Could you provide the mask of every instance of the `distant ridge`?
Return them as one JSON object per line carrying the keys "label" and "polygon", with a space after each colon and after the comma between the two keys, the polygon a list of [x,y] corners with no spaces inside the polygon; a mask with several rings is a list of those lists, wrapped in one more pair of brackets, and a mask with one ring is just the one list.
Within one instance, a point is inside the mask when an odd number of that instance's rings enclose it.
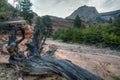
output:
{"label": "distant ridge", "polygon": [[73,26],[74,20],[77,15],[80,16],[81,20],[82,18],[83,23],[87,28],[91,22],[96,23],[101,23],[99,24],[104,23],[108,23],[110,19],[114,19],[116,16],[120,14],[120,10],[113,11],[101,13],[99,13],[95,7],[89,6],[83,5],[85,6],[80,7],[72,13],[72,14],[65,18],[65,19],[60,17],[52,16],[49,15],[52,21],[52,25],[54,30],[55,31],[62,28],[68,28]]}
{"label": "distant ridge", "polygon": [[102,15],[115,15],[119,13],[120,13],[120,10],[116,10],[116,11],[107,12],[101,13],[99,14]]}
{"label": "distant ridge", "polygon": [[120,10],[116,10],[116,11],[107,12],[103,13],[100,13],[101,18],[107,20],[111,19],[109,18],[113,19],[120,14]]}
{"label": "distant ridge", "polygon": [[72,14],[65,18],[70,19],[76,19],[74,18],[78,15],[82,20],[92,22],[98,23],[99,22],[108,21],[111,19],[109,18],[114,19],[114,17],[115,17],[120,14],[120,10],[113,11],[109,12],[102,13],[98,13],[97,9],[95,7],[89,6],[84,5],[84,6],[79,7],[79,8],[72,13]]}

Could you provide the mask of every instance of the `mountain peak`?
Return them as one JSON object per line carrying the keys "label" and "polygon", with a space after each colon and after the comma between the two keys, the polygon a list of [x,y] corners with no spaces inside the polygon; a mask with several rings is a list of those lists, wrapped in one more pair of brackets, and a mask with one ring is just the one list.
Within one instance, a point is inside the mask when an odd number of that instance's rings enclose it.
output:
{"label": "mountain peak", "polygon": [[111,12],[99,13],[98,12],[95,7],[91,6],[87,6],[86,5],[82,6],[75,10],[70,16],[66,17],[68,19],[73,19],[74,20],[75,19],[77,15],[84,21],[92,22],[96,23],[101,22],[107,22],[111,19],[113,19],[120,14],[120,10],[112,11]]}
{"label": "mountain peak", "polygon": [[95,7],[89,6],[84,5],[84,6],[79,7],[78,9],[74,11],[71,15],[66,18],[69,19],[76,19],[74,18],[78,15],[82,20],[90,20],[94,21],[94,17],[95,19],[99,14]]}
{"label": "mountain peak", "polygon": [[94,8],[96,7],[84,5],[80,7],[77,9],[86,8]]}

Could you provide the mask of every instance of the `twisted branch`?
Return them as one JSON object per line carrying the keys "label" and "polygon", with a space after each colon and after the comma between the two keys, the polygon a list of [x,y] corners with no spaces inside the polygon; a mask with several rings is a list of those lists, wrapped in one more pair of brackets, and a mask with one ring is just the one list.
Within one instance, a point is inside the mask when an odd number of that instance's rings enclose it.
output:
{"label": "twisted branch", "polygon": [[[11,64],[15,64],[19,66],[20,70],[23,72],[25,72],[32,75],[51,74],[57,74],[61,76],[66,78],[68,80],[103,80],[103,79],[88,71],[74,64],[70,61],[62,59],[57,59],[53,57],[52,56],[56,50],[53,50],[47,51],[42,57],[39,52],[41,52],[43,45],[46,39],[46,36],[43,36],[41,30],[39,29],[35,30],[34,36],[33,36],[32,40],[28,43],[26,44],[30,53],[31,54],[27,57],[29,58],[24,57],[24,55],[22,55],[22,58],[19,52],[19,49],[15,49],[18,48],[18,44],[24,39],[24,29],[20,27],[18,27],[18,29],[17,27],[11,36],[9,40],[8,47],[7,47],[11,57],[13,58],[10,58],[10,62]],[[16,39],[16,35],[19,30],[20,30],[22,34],[22,38],[19,40]],[[16,57],[22,59],[20,60],[19,60],[13,57]],[[38,50],[41,49],[40,51]]]}

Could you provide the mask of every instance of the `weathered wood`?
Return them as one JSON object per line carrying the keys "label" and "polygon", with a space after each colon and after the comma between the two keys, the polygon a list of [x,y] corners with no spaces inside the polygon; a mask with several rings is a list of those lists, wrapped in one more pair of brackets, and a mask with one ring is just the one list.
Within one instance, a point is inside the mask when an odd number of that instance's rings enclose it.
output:
{"label": "weathered wood", "polygon": [[[24,29],[23,29],[19,27],[19,29],[15,29],[14,33],[13,34],[10,38],[11,40],[9,42],[8,47],[8,51],[10,54],[10,56],[15,56],[9,59],[11,60],[9,60],[11,64],[14,64],[19,66],[20,70],[20,71],[24,72],[28,74],[34,75],[49,74],[57,74],[61,76],[66,78],[68,80],[103,80],[103,79],[96,75],[76,65],[71,62],[71,61],[63,59],[58,59],[52,56],[56,50],[51,50],[47,51],[44,55],[41,56],[39,53],[39,49],[43,50],[41,45],[40,48],[39,47],[39,44],[37,44],[41,42],[37,41],[42,39],[38,39],[41,38],[43,39],[43,37],[39,37],[40,33],[39,35],[40,32],[41,34],[40,29],[38,29],[36,30],[34,35],[31,41],[32,42],[30,42],[26,44],[28,48],[29,52],[30,52],[28,57],[25,57],[25,56],[20,53],[22,52],[16,51],[16,49],[17,45],[20,43],[17,43],[24,39],[24,36],[22,35],[22,36],[21,40],[16,40],[16,35],[17,31],[21,30],[22,34],[23,34],[24,34]],[[44,44],[45,40],[42,40],[44,41],[40,43],[42,44]],[[15,44],[14,46],[10,46],[13,45],[14,42]],[[18,53],[16,54],[13,53]],[[16,47],[14,47],[15,45]],[[18,48],[17,50],[19,50]]]}

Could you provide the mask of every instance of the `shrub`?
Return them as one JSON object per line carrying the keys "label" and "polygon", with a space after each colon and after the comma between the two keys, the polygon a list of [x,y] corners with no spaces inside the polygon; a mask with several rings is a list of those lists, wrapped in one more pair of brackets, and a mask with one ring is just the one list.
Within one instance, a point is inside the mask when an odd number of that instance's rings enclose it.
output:
{"label": "shrub", "polygon": [[102,27],[97,27],[93,26],[82,30],[83,37],[84,43],[88,43],[92,44],[101,43],[103,41],[102,36],[102,30],[100,28]]}
{"label": "shrub", "polygon": [[115,26],[111,25],[103,25],[105,26],[101,25],[103,26],[98,25],[100,26],[91,25],[90,27],[83,29],[72,27],[65,30],[63,29],[61,29],[55,32],[53,38],[56,39],[60,39],[64,41],[64,42],[68,42],[81,43],[90,44],[94,44],[99,45],[99,44],[105,47],[109,47],[108,46],[112,48],[120,48],[120,36],[116,35],[115,32],[115,28],[116,30]]}
{"label": "shrub", "polygon": [[75,42],[80,43],[82,39],[81,34],[81,32],[78,28],[72,27],[65,30],[63,29],[60,29],[56,32],[53,34],[53,39],[60,39],[64,41],[65,42]]}
{"label": "shrub", "polygon": [[83,39],[82,34],[80,29],[76,28],[72,28],[73,32],[72,37],[72,42],[77,43],[75,42],[80,43],[84,40]]}
{"label": "shrub", "polygon": [[53,35],[53,39],[60,39],[61,38],[60,35],[63,34],[64,34],[64,29],[58,29],[58,31],[55,31]]}
{"label": "shrub", "polygon": [[120,36],[115,35],[114,33],[108,34],[109,33],[104,33],[103,36],[103,40],[104,44],[111,47],[112,46],[116,48],[117,47],[120,45]]}

